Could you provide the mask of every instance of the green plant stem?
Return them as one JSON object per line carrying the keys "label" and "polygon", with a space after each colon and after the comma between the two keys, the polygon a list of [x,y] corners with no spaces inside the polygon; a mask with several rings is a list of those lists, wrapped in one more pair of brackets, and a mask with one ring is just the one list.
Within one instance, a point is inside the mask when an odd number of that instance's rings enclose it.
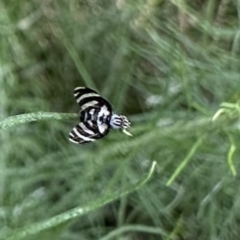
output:
{"label": "green plant stem", "polygon": [[140,232],[152,234],[157,235],[166,236],[164,237],[168,236],[168,233],[159,227],[155,227],[143,225],[137,225],[133,224],[135,225],[129,225],[120,227],[112,231],[108,234],[100,239],[101,240],[107,240],[116,239],[117,236],[127,233],[132,232]]}
{"label": "green plant stem", "polygon": [[26,123],[38,121],[53,120],[66,120],[75,119],[79,116],[77,114],[73,113],[64,113],[44,112],[35,112],[37,113],[32,113],[22,114],[14,116],[9,117],[1,121],[0,122],[0,130],[4,130],[9,128],[18,126]]}
{"label": "green plant stem", "polygon": [[42,231],[55,227],[68,221],[81,216],[106,205],[134,191],[135,191],[141,187],[146,183],[149,181],[153,174],[156,166],[155,160],[152,164],[150,169],[147,175],[145,176],[135,184],[122,192],[115,192],[110,195],[103,196],[103,197],[85,206],[81,207],[77,207],[56,216],[44,221],[30,225],[14,232],[4,240],[18,240],[41,232]]}
{"label": "green plant stem", "polygon": [[229,137],[231,144],[230,148],[228,152],[227,159],[228,164],[233,175],[234,176],[238,175],[237,174],[236,168],[235,167],[233,163],[233,156],[236,150],[237,149],[232,136],[230,135]]}
{"label": "green plant stem", "polygon": [[202,143],[205,136],[205,134],[199,138],[194,144],[187,155],[183,160],[181,163],[174,172],[168,181],[166,185],[168,186],[171,185],[176,178],[185,167],[192,157],[196,152],[198,148]]}

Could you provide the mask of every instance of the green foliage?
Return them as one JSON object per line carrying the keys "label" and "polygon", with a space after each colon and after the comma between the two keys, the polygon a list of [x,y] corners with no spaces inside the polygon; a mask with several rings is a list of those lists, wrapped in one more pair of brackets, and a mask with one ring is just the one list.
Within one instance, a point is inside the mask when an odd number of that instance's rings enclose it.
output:
{"label": "green foliage", "polygon": [[[0,3],[0,142],[0,238],[23,239],[77,240],[82,239],[127,239],[200,240],[205,239],[234,240],[239,238],[239,204],[240,200],[239,183],[239,123],[240,55],[239,26],[240,6],[237,1],[215,0],[194,1],[138,0],[131,1],[121,0],[107,1],[103,0],[13,1],[5,0]],[[95,88],[112,103],[116,112],[127,115],[132,123],[132,139],[117,131],[113,131],[106,137],[92,144],[77,146],[68,141],[68,133],[77,122],[76,114],[79,110],[72,93],[75,86],[86,86]],[[44,228],[48,223],[60,216],[65,216],[82,206],[94,206],[92,210]],[[158,163],[152,179],[136,190],[138,180],[148,173],[154,160]],[[124,194],[129,187],[132,191],[129,195]],[[110,201],[101,201],[106,195]]]}

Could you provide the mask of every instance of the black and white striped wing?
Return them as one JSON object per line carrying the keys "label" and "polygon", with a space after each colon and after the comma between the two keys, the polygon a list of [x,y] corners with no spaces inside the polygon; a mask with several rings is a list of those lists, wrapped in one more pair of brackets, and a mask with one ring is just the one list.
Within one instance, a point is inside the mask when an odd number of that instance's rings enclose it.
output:
{"label": "black and white striped wing", "polygon": [[91,121],[86,121],[88,122],[81,122],[73,128],[71,132],[69,134],[69,140],[74,143],[77,144],[82,144],[92,142],[103,137],[107,135],[109,131],[109,129],[104,129],[106,130],[102,133],[99,131],[98,126]]}
{"label": "black and white striped wing", "polygon": [[108,111],[111,112],[112,110],[111,105],[107,100],[102,97],[94,90],[89,88],[83,87],[78,87],[74,89],[74,97],[75,97],[78,104],[80,105],[81,109],[81,110],[85,110],[89,108],[96,107],[101,107],[105,105]]}

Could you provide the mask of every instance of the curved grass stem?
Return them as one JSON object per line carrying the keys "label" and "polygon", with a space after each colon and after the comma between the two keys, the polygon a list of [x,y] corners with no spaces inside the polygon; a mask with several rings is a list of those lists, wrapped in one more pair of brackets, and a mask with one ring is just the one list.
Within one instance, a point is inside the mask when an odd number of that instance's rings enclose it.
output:
{"label": "curved grass stem", "polygon": [[9,128],[18,126],[26,123],[38,121],[53,120],[63,120],[76,119],[78,115],[74,113],[63,113],[45,112],[35,112],[37,113],[32,113],[22,114],[14,116],[9,117],[1,121],[0,122],[0,130],[4,130]]}
{"label": "curved grass stem", "polygon": [[194,144],[186,156],[181,163],[176,169],[166,184],[168,186],[172,184],[176,178],[186,166],[196,152],[199,147],[202,143],[206,135],[205,134],[203,135],[199,138],[198,139]]}
{"label": "curved grass stem", "polygon": [[103,196],[103,197],[95,201],[90,203],[85,206],[80,206],[72,209],[63,213],[41,222],[33,224],[29,226],[22,228],[24,229],[17,230],[10,235],[4,240],[17,240],[37,234],[45,230],[55,227],[68,221],[84,215],[90,212],[98,209],[134,191],[135,191],[141,187],[149,181],[153,174],[156,167],[156,163],[155,160],[152,164],[148,174],[138,181],[137,183],[121,192],[115,192],[110,195]]}

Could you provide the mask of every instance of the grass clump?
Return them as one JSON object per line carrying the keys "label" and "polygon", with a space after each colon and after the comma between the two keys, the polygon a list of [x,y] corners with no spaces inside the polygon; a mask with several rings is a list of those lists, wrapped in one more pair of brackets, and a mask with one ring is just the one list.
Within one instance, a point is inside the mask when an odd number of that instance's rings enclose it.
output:
{"label": "grass clump", "polygon": [[[136,0],[94,1],[67,0],[51,1],[22,1],[1,1],[0,6],[1,32],[0,113],[0,152],[0,239],[56,239],[60,240],[99,239],[154,239],[173,240],[178,239],[197,240],[207,239],[234,240],[239,238],[239,189],[238,185],[239,167],[239,90],[240,86],[239,53],[239,5],[233,1],[217,1],[213,0],[195,1]],[[76,114],[79,110],[72,93],[75,86],[88,86],[97,90],[112,103],[115,111],[127,115],[132,123],[133,138],[126,137],[121,132],[113,131],[107,137],[92,144],[77,147],[67,141],[68,133],[78,120]],[[37,231],[38,227],[48,223],[57,216],[63,216],[73,209],[100,201],[105,196],[115,200],[104,202],[85,214]],[[150,181],[136,189],[137,183],[150,170],[153,161],[157,162],[156,170]],[[21,235],[27,229],[33,229],[32,234]],[[124,195],[129,188],[135,191]]]}

